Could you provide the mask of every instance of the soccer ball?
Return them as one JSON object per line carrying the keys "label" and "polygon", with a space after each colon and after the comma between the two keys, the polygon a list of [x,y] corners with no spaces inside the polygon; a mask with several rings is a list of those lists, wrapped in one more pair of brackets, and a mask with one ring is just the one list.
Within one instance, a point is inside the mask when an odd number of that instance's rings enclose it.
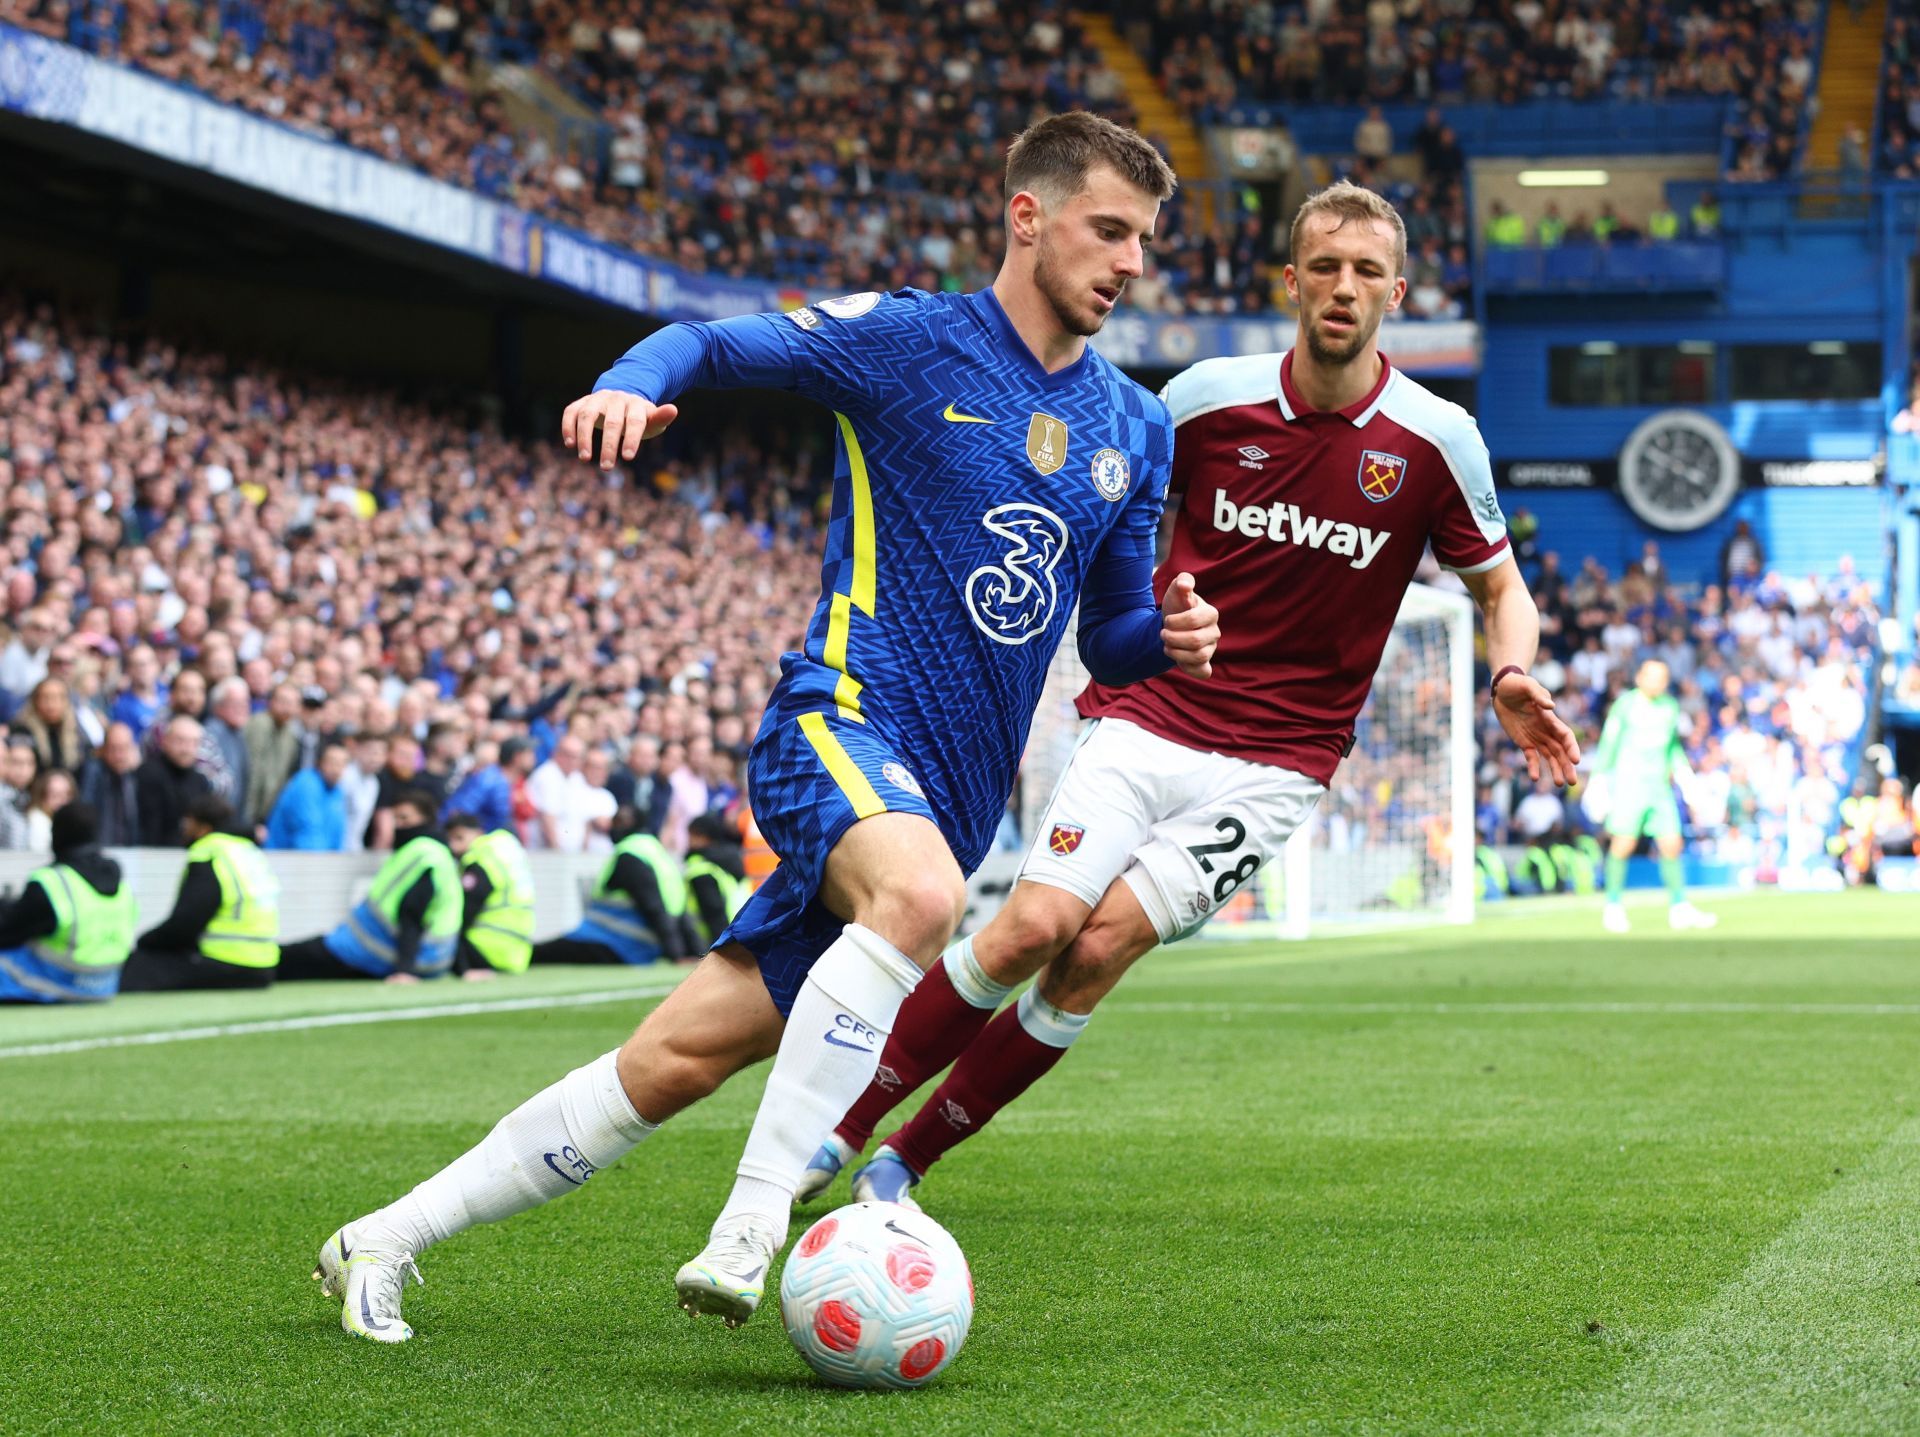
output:
{"label": "soccer ball", "polygon": [[966,1260],[954,1238],[927,1216],[893,1203],[867,1202],[845,1206],[815,1222],[799,1240],[785,1266],[780,1291],[781,1316],[790,1340],[811,1369],[831,1384],[855,1388],[916,1388],[929,1382],[949,1365],[965,1341],[973,1311],[973,1286]]}

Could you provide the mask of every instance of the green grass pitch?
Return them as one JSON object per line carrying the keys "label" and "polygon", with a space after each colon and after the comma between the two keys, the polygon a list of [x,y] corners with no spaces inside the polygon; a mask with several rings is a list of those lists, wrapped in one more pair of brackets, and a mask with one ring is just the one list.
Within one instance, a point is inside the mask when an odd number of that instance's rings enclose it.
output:
{"label": "green grass pitch", "polygon": [[[1631,939],[1606,939],[1592,905],[1511,906],[1471,927],[1283,945],[1190,944],[1142,963],[1054,1076],[934,1174],[926,1204],[970,1253],[980,1300],[969,1346],[941,1382],[916,1395],[843,1394],[814,1382],[767,1311],[736,1333],[677,1312],[669,1283],[724,1196],[763,1076],[749,1073],[574,1196],[431,1250],[406,1308],[418,1338],[393,1350],[347,1338],[307,1273],[332,1227],[389,1198],[477,1139],[521,1097],[618,1042],[659,993],[658,974],[543,975],[511,984],[382,990],[295,984],[269,994],[131,998],[97,1012],[0,1011],[0,1432],[143,1432],[1126,1433],[1917,1433],[1920,1420],[1920,950],[1913,901],[1870,894],[1724,899],[1718,932],[1672,936],[1647,906]],[[564,997],[584,1003],[27,1054],[22,1046],[322,1013]]]}

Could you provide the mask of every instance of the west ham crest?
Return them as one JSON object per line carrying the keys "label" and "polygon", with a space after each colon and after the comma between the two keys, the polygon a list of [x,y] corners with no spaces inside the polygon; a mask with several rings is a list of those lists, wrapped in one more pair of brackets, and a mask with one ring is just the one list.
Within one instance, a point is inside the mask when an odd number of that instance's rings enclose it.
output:
{"label": "west ham crest", "polygon": [[1055,824],[1052,829],[1050,837],[1050,848],[1053,853],[1060,856],[1070,855],[1078,848],[1084,835],[1084,827],[1065,824]]}
{"label": "west ham crest", "polygon": [[1367,450],[1362,453],[1358,471],[1358,483],[1364,495],[1372,502],[1382,502],[1393,497],[1401,487],[1407,470],[1408,461],[1404,457],[1379,451]]}

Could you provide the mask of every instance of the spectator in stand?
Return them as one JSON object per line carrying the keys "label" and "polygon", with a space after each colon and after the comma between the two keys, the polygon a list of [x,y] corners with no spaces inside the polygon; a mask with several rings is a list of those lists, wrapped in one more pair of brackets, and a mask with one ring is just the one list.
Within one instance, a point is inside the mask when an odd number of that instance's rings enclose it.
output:
{"label": "spectator in stand", "polygon": [[348,741],[350,761],[340,780],[340,788],[344,796],[343,851],[360,852],[371,846],[375,814],[380,806],[384,772],[389,758],[389,738],[385,732],[366,730],[353,735]]}
{"label": "spectator in stand", "polygon": [[68,685],[69,703],[85,750],[90,753],[105,740],[106,720],[102,699],[105,676],[103,663],[96,651],[85,646],[80,636],[57,643],[49,657],[49,676],[63,681]]}
{"label": "spectator in stand", "polygon": [[197,669],[183,668],[174,677],[168,691],[166,712],[161,719],[150,725],[143,741],[143,749],[150,756],[161,749],[169,718],[180,716],[191,718],[198,724],[206,714],[206,679]]}
{"label": "spectator in stand", "polygon": [[160,682],[160,662],[151,645],[137,644],[127,654],[125,663],[126,683],[115,699],[111,711],[112,721],[126,724],[132,731],[137,742],[143,740],[148,729],[165,710],[167,694]]}
{"label": "spectator in stand", "polygon": [[106,847],[138,846],[144,833],[140,821],[138,771],[140,767],[139,747],[129,725],[118,721],[108,727],[103,745],[90,759],[80,775],[80,798],[94,809],[99,821],[99,841]]}
{"label": "spectator in stand", "polygon": [[302,730],[299,719],[301,699],[299,686],[284,682],[273,686],[265,709],[250,716],[242,730],[247,750],[247,785],[244,809],[257,824],[272,811],[283,787],[300,763]]}
{"label": "spectator in stand", "polygon": [[49,768],[40,772],[31,786],[26,814],[27,826],[27,846],[31,851],[45,852],[51,849],[53,815],[77,797],[73,776],[62,768]]}
{"label": "spectator in stand", "polygon": [[634,807],[639,815],[638,830],[657,834],[657,824],[650,822],[654,810],[656,793],[660,795],[659,812],[664,815],[666,787],[659,774],[660,740],[655,734],[641,734],[633,739],[628,748],[625,762],[615,768],[609,777],[608,786],[618,805]]}
{"label": "spectator in stand", "polygon": [[0,752],[0,849],[18,851],[28,848],[28,832],[25,814],[31,788],[38,772],[38,761],[31,744],[22,738],[8,738],[4,752]]}
{"label": "spectator in stand", "polygon": [[430,725],[427,733],[422,764],[414,785],[431,796],[443,808],[455,782],[456,772],[468,749],[468,736],[463,726],[449,722]]}
{"label": "spectator in stand", "polygon": [[582,852],[605,855],[613,850],[613,842],[609,835],[618,803],[608,787],[612,765],[606,750],[597,746],[588,749],[583,755],[581,772],[588,792],[583,807],[586,830]]}
{"label": "spectator in stand", "polygon": [[692,820],[710,809],[710,799],[707,770],[711,754],[710,742],[696,740],[687,744],[670,746],[664,753],[662,765],[667,771],[670,796],[660,835],[668,851],[683,857],[687,850],[687,829]]}
{"label": "spectator in stand", "polygon": [[156,751],[142,763],[137,776],[137,801],[141,819],[143,847],[185,847],[179,823],[191,802],[212,793],[211,785],[198,766],[204,734],[200,721],[178,712],[156,727],[161,739]]}
{"label": "spectator in stand", "polygon": [[389,849],[393,841],[393,810],[404,795],[419,792],[416,780],[420,771],[422,752],[419,742],[406,729],[399,729],[388,735],[386,745],[387,761],[377,774],[378,789],[372,823],[367,835],[366,846],[371,849]]}
{"label": "spectator in stand", "polygon": [[209,744],[218,756],[218,765],[208,776],[215,794],[226,802],[242,825],[250,824],[251,814],[244,806],[250,785],[249,756],[244,730],[251,718],[249,692],[245,681],[237,676],[221,679],[212,689],[209,715],[204,725]]}
{"label": "spectator in stand", "polygon": [[1356,155],[1377,163],[1383,162],[1392,155],[1394,146],[1392,129],[1379,105],[1369,107],[1364,117],[1356,126],[1353,138],[1353,149]]}
{"label": "spectator in stand", "polygon": [[589,824],[599,807],[581,767],[586,747],[580,738],[571,734],[559,739],[550,758],[532,772],[526,788],[536,816],[535,842],[528,846],[568,853],[585,852]]}
{"label": "spectator in stand", "polygon": [[346,796],[341,785],[348,763],[347,747],[336,738],[321,742],[315,765],[298,771],[286,784],[269,818],[265,846],[270,849],[337,852],[345,850]]}
{"label": "spectator in stand", "polygon": [[69,688],[63,679],[49,676],[35,685],[25,708],[14,719],[14,729],[32,741],[41,768],[56,768],[72,773],[80,768],[90,754],[91,748],[81,731],[72,707]]}
{"label": "spectator in stand", "polygon": [[56,637],[54,618],[49,609],[34,607],[21,614],[8,644],[0,654],[0,691],[17,706],[47,674],[49,657]]}
{"label": "spectator in stand", "polygon": [[1515,826],[1521,839],[1527,842],[1536,841],[1562,825],[1566,816],[1563,802],[1549,780],[1543,778],[1534,783],[1532,789],[1516,808],[1514,816]]}
{"label": "spectator in stand", "polygon": [[1753,530],[1750,522],[1744,518],[1737,521],[1731,533],[1720,549],[1719,566],[1722,587],[1731,587],[1736,576],[1744,576],[1757,569],[1764,568],[1766,560],[1766,550]]}
{"label": "spectator in stand", "polygon": [[499,830],[514,831],[512,808],[513,779],[508,772],[525,757],[531,758],[531,742],[522,738],[512,738],[499,745],[490,740],[482,741],[475,749],[475,766],[446,801],[442,820],[456,812],[472,815],[481,824],[481,833]]}

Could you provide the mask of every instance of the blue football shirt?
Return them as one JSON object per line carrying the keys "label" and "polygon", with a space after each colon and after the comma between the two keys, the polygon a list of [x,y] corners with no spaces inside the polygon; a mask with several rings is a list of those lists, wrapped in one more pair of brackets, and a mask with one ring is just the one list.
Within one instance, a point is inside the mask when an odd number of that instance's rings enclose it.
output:
{"label": "blue football shirt", "polygon": [[909,761],[960,862],[970,870],[982,859],[1010,793],[1050,662],[1076,604],[1081,606],[1080,649],[1096,676],[1123,684],[1167,669],[1151,585],[1155,540],[1170,467],[1173,428],[1165,405],[1089,348],[1073,365],[1048,374],[1020,337],[991,291],[939,295],[907,290],[846,296],[787,313],[672,326],[642,341],[598,381],[663,404],[694,386],[792,389],[833,409],[838,436],[835,486],[818,603],[801,652],[785,655],[767,722],[818,712],[872,725]]}

